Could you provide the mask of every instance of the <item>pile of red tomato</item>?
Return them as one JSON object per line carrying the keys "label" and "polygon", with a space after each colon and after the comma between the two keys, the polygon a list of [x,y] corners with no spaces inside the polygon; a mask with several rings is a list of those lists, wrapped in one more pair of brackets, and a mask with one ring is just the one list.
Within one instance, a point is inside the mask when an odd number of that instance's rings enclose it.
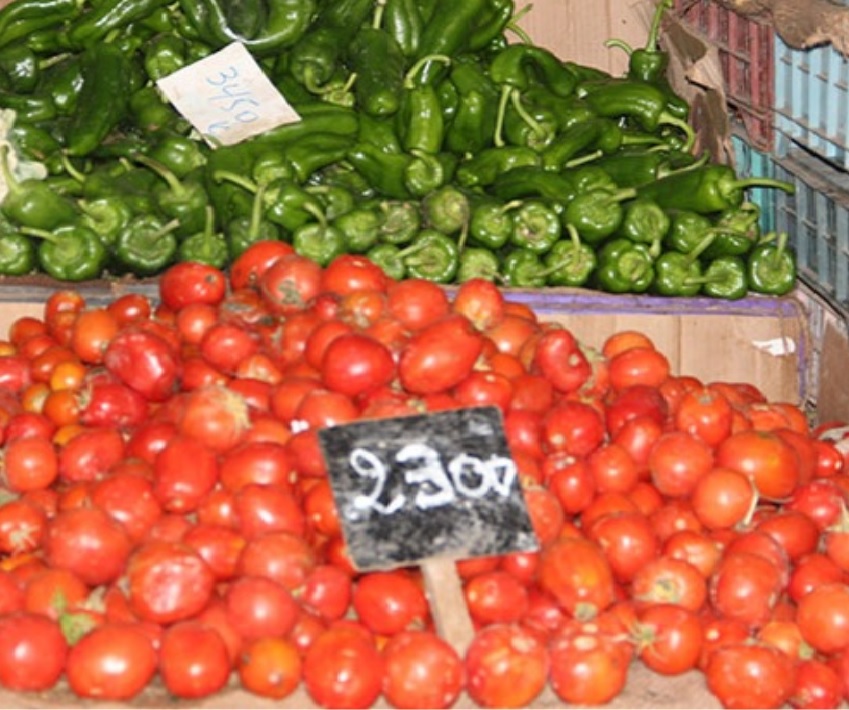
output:
{"label": "pile of red tomato", "polygon": [[[565,703],[599,705],[619,695],[636,663],[666,676],[700,670],[710,691],[727,707],[834,707],[849,696],[849,470],[839,445],[813,430],[798,406],[768,401],[751,383],[704,382],[671,372],[668,358],[638,331],[619,331],[595,348],[577,341],[564,324],[547,322],[487,281],[468,281],[450,293],[425,280],[392,281],[362,256],[343,256],[323,269],[278,242],[252,246],[227,272],[183,262],[161,276],[158,299],[130,292],[95,307],[73,289],[53,292],[41,317],[19,317],[0,344],[0,686],[10,692],[69,691],[80,697],[123,702],[163,688],[171,697],[193,699],[236,688],[273,700],[301,692],[323,707],[369,707],[379,699],[395,707],[451,707],[464,692],[480,707],[529,706],[547,688]],[[478,405],[499,407],[541,550],[457,562],[475,637],[464,655],[437,636],[418,569],[358,572],[350,565],[316,433],[320,428],[357,420]]]}

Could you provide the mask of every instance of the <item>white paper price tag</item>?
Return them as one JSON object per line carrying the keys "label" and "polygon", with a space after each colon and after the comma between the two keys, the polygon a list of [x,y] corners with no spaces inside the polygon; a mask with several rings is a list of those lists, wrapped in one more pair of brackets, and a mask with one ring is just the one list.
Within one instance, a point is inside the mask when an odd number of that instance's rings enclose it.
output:
{"label": "white paper price tag", "polygon": [[280,93],[258,65],[248,50],[240,43],[232,43],[221,50],[158,80],[157,86],[174,106],[211,145],[232,145],[286,123],[300,121],[299,115]]}

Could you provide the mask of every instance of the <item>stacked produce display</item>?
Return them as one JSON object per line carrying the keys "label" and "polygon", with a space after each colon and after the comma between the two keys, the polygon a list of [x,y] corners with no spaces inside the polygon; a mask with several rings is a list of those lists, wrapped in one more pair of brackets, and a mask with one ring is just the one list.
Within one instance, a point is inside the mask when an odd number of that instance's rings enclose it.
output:
{"label": "stacked produce display", "polygon": [[[22,275],[38,269],[59,280],[155,275],[177,260],[196,260],[223,268],[254,240],[279,238],[323,266],[342,253],[366,254],[395,277],[413,276],[448,284],[479,276],[508,287],[587,286],[605,291],[738,299],[750,292],[783,295],[795,285],[795,263],[780,234],[759,234],[757,208],[745,200],[745,189],[755,184],[790,188],[786,183],[739,179],[732,168],[695,153],[686,103],[671,90],[665,76],[667,59],[657,43],[665,2],[659,6],[645,49],[615,43],[631,54],[627,74],[615,77],[538,47],[519,29],[513,2],[423,2],[359,0],[279,3],[157,2],[77,3],[16,0],[0,13],[0,65],[7,150],[0,155],[6,186],[0,274]],[[241,42],[301,118],[234,145],[222,146],[203,136],[160,94],[156,82],[236,41]],[[234,121],[246,106],[225,86]]]}

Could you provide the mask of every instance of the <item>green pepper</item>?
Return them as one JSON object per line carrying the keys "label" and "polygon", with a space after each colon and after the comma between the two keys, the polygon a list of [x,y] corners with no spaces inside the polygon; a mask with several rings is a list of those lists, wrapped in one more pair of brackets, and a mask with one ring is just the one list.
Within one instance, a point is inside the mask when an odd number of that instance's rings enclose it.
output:
{"label": "green pepper", "polygon": [[309,4],[318,8],[318,13],[291,47],[288,54],[289,68],[295,79],[313,93],[321,93],[329,89],[329,84],[337,71],[346,48],[372,11],[373,3],[366,0],[340,0],[333,3]]}
{"label": "green pepper", "polygon": [[456,178],[461,186],[470,188],[491,186],[497,180],[499,176],[520,167],[529,166],[539,166],[541,162],[539,153],[525,146],[503,146],[486,148],[473,155],[468,159],[461,162],[457,169]]}
{"label": "green pepper", "polygon": [[92,153],[127,114],[129,106],[129,57],[109,43],[96,43],[82,52],[81,65],[83,80],[79,96],[79,109],[74,112],[66,131],[66,152],[73,156],[84,156]]}
{"label": "green pepper", "polygon": [[633,241],[648,244],[653,255],[659,256],[663,240],[671,226],[671,220],[667,212],[654,202],[641,197],[630,202],[625,205],[623,219],[619,229],[619,234]]}
{"label": "green pepper", "polygon": [[78,0],[15,0],[3,6],[0,10],[0,47],[9,45],[19,39],[27,38],[38,30],[49,29],[51,35],[55,36],[59,34],[54,27],[80,14]]}
{"label": "green pepper", "polygon": [[442,284],[451,283],[456,275],[459,263],[459,251],[457,243],[450,237],[434,229],[424,228],[400,253],[408,275],[414,278],[420,278]]}
{"label": "green pepper", "polygon": [[406,73],[403,84],[403,94],[397,115],[397,129],[403,149],[411,153],[417,151],[434,154],[441,150],[444,138],[445,126],[439,97],[435,86],[417,81],[417,77],[422,65],[418,62]]}
{"label": "green pepper", "polygon": [[547,286],[578,288],[586,285],[597,265],[598,261],[595,250],[589,246],[581,242],[579,234],[573,226],[567,224],[566,228],[570,239],[562,239],[557,241],[543,258],[545,269],[544,274]]}
{"label": "green pepper", "polygon": [[102,274],[108,255],[107,249],[94,231],[80,224],[65,224],[50,230],[25,227],[19,229],[22,233],[39,239],[37,254],[39,267],[51,277],[61,281],[77,282],[97,278]]}
{"label": "green pepper", "polygon": [[215,218],[213,206],[208,205],[205,211],[205,222],[203,230],[190,235],[180,240],[177,249],[177,259],[182,262],[190,261],[205,264],[218,269],[223,269],[229,261],[229,245],[223,233],[215,230]]}
{"label": "green pepper", "polygon": [[748,294],[748,282],[746,272],[746,263],[742,258],[735,256],[723,256],[709,262],[703,272],[701,293],[710,297],[731,300],[737,300],[744,297]]}
{"label": "green pepper", "polygon": [[546,254],[560,238],[561,232],[560,218],[557,212],[544,202],[538,199],[529,199],[519,206],[513,213],[513,229],[509,241],[513,246],[523,248],[538,254]]}
{"label": "green pepper", "polygon": [[637,244],[625,238],[616,238],[604,244],[598,257],[599,263],[595,273],[595,283],[601,290],[611,293],[642,293],[648,290],[654,280],[655,275],[652,257],[647,246],[642,244]]}
{"label": "green pepper", "polygon": [[145,133],[154,133],[165,128],[171,128],[179,132],[179,127],[183,120],[179,116],[170,103],[164,100],[156,86],[152,84],[138,89],[130,95],[128,103],[129,117],[138,128]]}
{"label": "green pepper", "polygon": [[259,148],[268,147],[278,148],[296,143],[307,136],[319,133],[332,133],[345,136],[356,137],[359,131],[359,118],[357,112],[349,108],[319,101],[295,106],[301,120],[272,128],[261,135],[239,145],[243,147],[250,144]]}
{"label": "green pepper", "polygon": [[667,296],[690,297],[695,296],[702,288],[702,265],[698,259],[714,238],[714,234],[708,234],[693,250],[686,254],[675,251],[667,251],[657,257],[654,263],[655,277],[652,287],[654,291],[660,295]]}
{"label": "green pepper", "polygon": [[574,200],[578,192],[575,182],[568,174],[546,170],[539,166],[520,166],[512,169],[497,176],[494,182],[490,187],[489,192],[500,199],[509,201],[529,197],[539,197],[564,206]]}
{"label": "green pepper", "polygon": [[412,153],[410,162],[405,168],[403,177],[404,185],[411,195],[420,198],[440,188],[451,180],[456,169],[457,159],[453,154],[445,153],[433,154],[417,150]]}
{"label": "green pepper", "polygon": [[80,14],[70,25],[67,31],[68,40],[71,46],[78,49],[92,47],[100,43],[111,33],[147,16],[157,9],[170,4],[169,0],[115,0],[111,2],[100,2],[87,12]]}
{"label": "green pepper", "polygon": [[447,84],[456,87],[458,101],[456,111],[447,124],[445,135],[445,145],[448,150],[461,155],[474,154],[491,145],[496,127],[496,119],[499,91],[478,61],[470,60],[455,60],[452,64]]}
{"label": "green pepper", "polygon": [[424,30],[424,18],[416,0],[386,0],[383,15],[381,26],[393,39],[400,49],[404,57],[410,59],[417,55]]}
{"label": "green pepper", "polygon": [[604,169],[620,187],[640,187],[667,176],[680,173],[707,163],[708,155],[704,154],[698,158],[691,153],[678,150],[658,150],[651,148],[624,148],[613,153],[599,157],[594,164]]}
{"label": "green pepper", "polygon": [[178,220],[171,220],[166,223],[159,217],[153,214],[138,215],[134,220],[123,227],[117,235],[113,249],[116,260],[121,266],[137,276],[151,276],[162,272],[176,259],[178,242],[174,233],[178,225]]}
{"label": "green pepper", "polygon": [[777,235],[773,234],[767,235],[762,243],[755,247],[749,254],[746,260],[748,285],[750,289],[756,293],[779,296],[789,293],[796,286],[797,272],[795,256],[787,245],[788,235],[783,232]]}
{"label": "green pepper", "polygon": [[559,132],[566,130],[578,124],[594,120],[597,116],[584,100],[574,96],[563,97],[555,94],[546,87],[541,85],[535,85],[522,92],[523,101],[532,106],[545,108],[553,114],[557,122]]}
{"label": "green pepper", "polygon": [[415,58],[418,62],[424,60],[419,77],[420,82],[435,85],[446,76],[447,67],[444,62],[432,57],[451,57],[461,54],[468,48],[472,33],[472,28],[476,27],[484,12],[487,0],[465,0],[461,3],[451,0],[436,0],[432,18],[426,22]]}
{"label": "green pepper", "polygon": [[596,244],[615,233],[619,228],[624,217],[624,210],[621,203],[634,197],[636,193],[634,189],[630,188],[613,192],[606,190],[593,190],[577,195],[566,207],[562,216],[563,224],[570,224],[575,227],[583,240],[592,244]]}
{"label": "green pepper", "polygon": [[402,255],[402,249],[397,245],[390,243],[379,243],[367,251],[366,256],[369,260],[381,268],[388,277],[395,280],[403,280],[407,275],[407,270]]}
{"label": "green pepper", "polygon": [[568,128],[561,130],[551,142],[542,152],[542,164],[546,169],[555,170],[561,170],[577,157],[588,155],[594,159],[606,154],[615,154],[619,149],[622,143],[622,132],[618,124],[614,120],[606,118],[598,118],[576,124]]}
{"label": "green pepper", "polygon": [[137,216],[130,204],[123,196],[116,195],[104,195],[88,200],[80,200],[78,204],[81,212],[80,223],[94,231],[107,246],[113,246],[121,230]]}
{"label": "green pepper", "polygon": [[481,247],[466,247],[459,253],[458,267],[455,282],[462,283],[474,279],[483,279],[489,281],[495,281],[500,275],[500,262],[495,253],[489,249]]}
{"label": "green pepper", "polygon": [[346,159],[372,186],[380,195],[391,198],[404,200],[412,196],[410,191],[406,184],[406,174],[414,158],[406,153],[395,154],[386,152],[371,144],[360,142],[354,146],[347,152]]}
{"label": "green pepper", "polygon": [[0,275],[7,276],[21,276],[29,274],[36,268],[37,260],[36,248],[32,240],[25,235],[15,230],[11,231],[0,230]]}
{"label": "green pepper", "polygon": [[351,137],[330,133],[321,133],[317,132],[304,137],[285,147],[283,151],[286,161],[290,167],[294,179],[301,183],[305,183],[319,169],[338,162],[344,159],[355,143]]}
{"label": "green pepper", "polygon": [[406,244],[412,241],[421,229],[421,215],[419,203],[409,200],[383,200],[378,204],[382,214],[380,233],[380,241],[396,245]]}
{"label": "green pepper", "polygon": [[162,78],[171,74],[187,65],[188,61],[188,55],[189,41],[178,34],[171,32],[163,32],[152,39],[145,47],[143,55],[143,63],[146,74],[149,80],[155,82]]}
{"label": "green pepper", "polygon": [[513,212],[524,203],[518,200],[503,202],[487,196],[473,201],[469,222],[469,237],[474,244],[493,250],[502,248],[510,239],[514,231],[513,226]]}
{"label": "green pepper", "polygon": [[542,106],[524,106],[519,90],[508,87],[497,113],[493,139],[495,145],[511,144],[529,147],[541,153],[555,140],[559,127],[557,119],[552,111]]}
{"label": "green pepper", "polygon": [[188,136],[170,131],[160,131],[152,140],[146,155],[164,166],[180,179],[184,178],[192,172],[206,164],[208,151],[200,141]]}
{"label": "green pepper", "polygon": [[79,214],[74,204],[69,200],[58,194],[44,181],[34,178],[19,180],[14,174],[9,164],[9,144],[0,144],[0,174],[7,189],[7,193],[0,204],[0,213],[17,225],[44,230],[56,229],[60,226],[76,222]]}
{"label": "green pepper", "polygon": [[507,253],[502,262],[502,274],[505,284],[510,287],[519,288],[543,288],[546,284],[546,269],[539,254],[528,249],[522,248],[514,248]]}
{"label": "green pepper", "polygon": [[674,212],[671,216],[669,228],[664,238],[664,247],[686,254],[693,250],[713,228],[713,223],[709,217],[692,211],[683,210]]}
{"label": "green pepper", "polygon": [[658,43],[663,15],[667,9],[673,7],[673,0],[658,0],[644,48],[633,49],[621,40],[613,39],[606,41],[604,46],[613,47],[618,47],[626,51],[629,57],[627,76],[632,79],[648,82],[656,82],[664,78],[669,62],[669,56],[658,49]]}
{"label": "green pepper", "polygon": [[41,66],[35,52],[24,44],[16,44],[0,48],[0,77],[5,87],[16,93],[32,93],[38,85],[41,77]]}
{"label": "green pepper", "polygon": [[739,178],[731,166],[719,164],[707,164],[682,173],[667,176],[638,188],[640,196],[652,199],[664,209],[688,210],[702,214],[716,213],[739,207],[743,203],[746,189],[753,187],[769,187],[779,189],[792,194],[795,188],[792,183],[768,178]]}
{"label": "green pepper", "polygon": [[295,229],[292,236],[292,245],[297,253],[308,258],[323,267],[345,252],[346,242],[345,237],[341,230],[331,223],[324,220],[304,224]]}
{"label": "green pepper", "polygon": [[461,231],[468,224],[470,216],[470,204],[467,195],[454,185],[446,185],[423,196],[421,208],[425,224],[429,227],[448,235],[454,234]]}
{"label": "green pepper", "polygon": [[400,140],[395,129],[394,119],[373,117],[365,113],[360,116],[359,125],[358,142],[369,144],[382,151],[388,153],[398,154],[403,152]]}
{"label": "green pepper", "polygon": [[242,43],[253,55],[262,56],[274,54],[285,48],[290,48],[304,36],[312,22],[317,3],[313,0],[268,0],[268,17],[254,36],[244,36],[231,24],[226,5],[218,0],[180,0],[180,6],[184,14],[195,28],[199,37],[204,41],[216,48],[235,42]]}
{"label": "green pepper", "polygon": [[481,52],[495,46],[502,50],[506,43],[503,32],[511,25],[514,17],[515,7],[513,0],[488,0],[484,7],[481,15],[477,18],[468,42],[468,50],[472,52]]}
{"label": "green pepper", "polygon": [[389,116],[397,112],[400,106],[405,72],[405,59],[401,48],[391,34],[377,26],[366,26],[361,28],[354,37],[347,51],[348,67],[357,75],[354,90],[358,108],[365,113],[374,116]]}
{"label": "green pepper", "polygon": [[0,106],[14,111],[17,120],[28,123],[41,123],[55,119],[58,114],[52,97],[35,94],[21,94],[6,90],[0,89]]}
{"label": "green pepper", "polygon": [[381,212],[377,209],[366,205],[360,205],[334,218],[331,224],[342,236],[344,241],[344,251],[348,253],[365,253],[379,242],[383,220]]}
{"label": "green pepper", "polygon": [[628,79],[607,79],[599,82],[582,84],[580,91],[588,105],[600,116],[617,119],[626,117],[632,119],[645,131],[654,132],[664,125],[673,126],[682,132],[685,138],[684,150],[689,151],[695,141],[695,133],[686,121],[667,110],[667,94],[656,85],[646,82]]}
{"label": "green pepper", "polygon": [[582,193],[600,189],[612,192],[616,192],[619,188],[618,184],[614,181],[606,171],[594,164],[579,165],[581,166],[567,168],[561,171],[561,175],[565,176],[574,183],[574,188],[577,193]]}
{"label": "green pepper", "polygon": [[760,209],[757,204],[750,202],[745,202],[738,208],[728,210],[719,214],[714,221],[714,227],[718,235],[703,256],[709,259],[730,255],[737,256],[744,256],[754,247],[761,237],[759,222],[760,216]]}
{"label": "green pepper", "polygon": [[144,155],[138,155],[136,160],[156,174],[162,180],[154,187],[153,198],[158,208],[167,218],[180,220],[176,231],[177,237],[186,237],[203,230],[205,222],[205,209],[209,199],[200,171],[193,172],[181,180],[170,170],[162,164]]}
{"label": "green pepper", "polygon": [[333,220],[355,208],[356,204],[355,197],[349,189],[340,185],[324,184],[308,184],[304,187],[309,193],[318,197],[321,205],[321,210],[326,219]]}
{"label": "green pepper", "polygon": [[573,95],[578,84],[578,78],[569,66],[565,65],[552,51],[540,46],[518,43],[507,46],[495,55],[489,64],[489,74],[495,83],[522,91],[529,89],[534,84],[541,84],[557,96],[566,97]]}
{"label": "green pepper", "polygon": [[39,162],[45,165],[49,174],[55,174],[62,171],[61,145],[56,137],[43,126],[29,123],[16,121],[12,126],[8,128],[7,137],[17,154],[24,159]]}
{"label": "green pepper", "polygon": [[259,183],[255,194],[250,215],[234,217],[224,224],[224,234],[228,249],[229,258],[232,262],[250,246],[259,241],[278,241],[280,237],[279,227],[264,218],[264,194],[268,184]]}

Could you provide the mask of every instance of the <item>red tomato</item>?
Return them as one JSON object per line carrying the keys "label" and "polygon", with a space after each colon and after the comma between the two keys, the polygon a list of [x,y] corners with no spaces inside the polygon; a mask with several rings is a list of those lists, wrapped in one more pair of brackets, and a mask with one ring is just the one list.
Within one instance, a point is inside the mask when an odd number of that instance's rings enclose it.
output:
{"label": "red tomato", "polygon": [[232,375],[236,372],[241,363],[247,360],[258,352],[260,345],[259,338],[254,331],[247,325],[230,322],[223,322],[219,321],[211,325],[204,333],[198,345],[199,354],[208,363],[221,372]]}
{"label": "red tomato", "polygon": [[176,542],[152,541],[143,544],[134,551],[127,564],[126,573],[130,603],[133,610],[141,619],[163,624],[189,619],[204,608],[212,596],[216,582],[214,573],[198,554],[188,545]]}
{"label": "red tomato", "polygon": [[157,456],[153,465],[153,492],[157,501],[165,511],[177,513],[193,512],[216,485],[218,476],[218,464],[214,451],[195,438],[185,435],[176,435],[166,443],[163,449]]}
{"label": "red tomato", "polygon": [[357,291],[370,290],[384,290],[389,285],[390,281],[382,270],[375,264],[364,256],[353,254],[343,254],[330,262],[324,269],[321,282],[321,291],[335,294],[344,295]]}
{"label": "red tomato", "polygon": [[429,606],[422,586],[405,571],[398,570],[365,573],[359,578],[354,586],[351,603],[358,617],[365,627],[377,634],[389,636],[407,629],[422,627],[429,617]]}
{"label": "red tomato", "polygon": [[66,678],[71,689],[79,697],[103,700],[130,700],[140,693],[152,678],[157,670],[158,656],[150,637],[139,624],[107,623],[92,630],[71,647],[66,664]]}
{"label": "red tomato", "polygon": [[59,478],[66,482],[94,481],[105,477],[108,471],[125,457],[125,446],[124,437],[115,429],[99,427],[81,431],[59,449]]}
{"label": "red tomato", "polygon": [[605,515],[595,521],[586,533],[588,538],[598,544],[604,552],[616,580],[621,583],[629,583],[639,571],[656,557],[660,547],[660,543],[647,517],[639,512],[620,512]]}
{"label": "red tomato", "polygon": [[57,479],[59,471],[59,460],[55,447],[49,439],[38,436],[29,436],[11,440],[5,443],[0,474],[5,485],[12,491],[21,492],[46,488]]}
{"label": "red tomato", "polygon": [[41,614],[19,611],[0,617],[0,685],[11,691],[34,692],[49,690],[54,687],[64,670],[68,653],[68,646],[57,622]]}
{"label": "red tomato", "polygon": [[320,634],[308,648],[304,657],[303,672],[304,685],[311,698],[319,705],[326,707],[366,708],[371,706],[380,695],[384,676],[384,660],[369,635],[346,626],[331,627]]}
{"label": "red tomato", "polygon": [[431,631],[411,630],[399,633],[391,637],[381,651],[384,660],[383,697],[395,708],[449,708],[453,706],[463,687],[463,663],[456,651],[444,640]]}
{"label": "red tomato", "polygon": [[111,340],[104,354],[104,365],[119,380],[151,401],[163,401],[174,393],[179,372],[178,357],[168,342],[154,333],[128,328]]}
{"label": "red tomato", "polygon": [[311,300],[317,296],[321,289],[322,269],[318,264],[304,257],[293,253],[275,260],[259,277],[258,283],[261,294],[271,309],[283,316],[305,309]]}
{"label": "red tomato", "polygon": [[231,670],[230,656],[224,641],[217,631],[195,620],[185,620],[170,625],[163,634],[159,651],[159,675],[167,691],[176,698],[195,699],[211,695],[221,690],[227,683]]}
{"label": "red tomato", "polygon": [[504,296],[500,289],[492,282],[484,279],[476,278],[461,283],[456,290],[451,306],[452,310],[468,318],[478,330],[485,331],[493,326],[503,317],[505,308]]}
{"label": "red tomato", "polygon": [[733,643],[718,648],[709,655],[704,670],[708,688],[726,708],[780,708],[789,700],[795,686],[796,662],[777,648],[763,644],[743,643]]}
{"label": "red tomato", "polygon": [[567,393],[574,392],[584,385],[592,373],[592,366],[572,333],[564,328],[557,327],[544,332],[537,341],[533,352],[532,369],[544,376],[558,391]]}
{"label": "red tomato", "polygon": [[88,585],[96,586],[117,580],[123,573],[133,545],[123,526],[101,509],[81,507],[60,512],[49,524],[44,546],[46,558],[50,565],[73,571]]}
{"label": "red tomato", "polygon": [[266,636],[286,636],[294,626],[298,616],[299,607],[291,592],[278,583],[268,578],[252,576],[241,576],[229,583],[224,594],[225,605],[233,624],[244,638],[249,640]]}
{"label": "red tomato", "polygon": [[732,411],[731,404],[721,393],[706,387],[697,390],[688,392],[682,397],[675,412],[675,425],[679,430],[688,432],[695,435],[710,446],[716,446],[732,433]]}
{"label": "red tomato", "polygon": [[630,420],[645,417],[660,426],[664,425],[669,414],[668,405],[658,388],[645,385],[635,385],[612,394],[605,408],[606,427],[612,437],[618,436],[624,427]]}
{"label": "red tomato", "polygon": [[134,428],[143,423],[148,415],[148,403],[142,394],[122,383],[106,377],[97,377],[84,390],[80,412],[80,423],[84,425],[123,429]]}
{"label": "red tomato", "polygon": [[697,611],[675,604],[653,604],[640,611],[634,635],[638,656],[646,666],[655,672],[664,675],[677,675],[696,668],[701,655],[703,639],[703,626]]}
{"label": "red tomato", "polygon": [[605,428],[603,418],[594,407],[578,401],[564,400],[550,408],[543,418],[543,442],[546,452],[564,453],[577,457],[588,456],[601,445],[605,437]]}
{"label": "red tomato", "polygon": [[797,602],[812,590],[829,583],[836,582],[842,582],[846,580],[845,573],[839,566],[823,553],[816,552],[800,558],[793,567],[790,576],[787,586],[787,593],[792,601]]}
{"label": "red tomato", "polygon": [[451,305],[444,289],[432,282],[422,279],[413,278],[392,283],[387,290],[387,306],[392,317],[400,321],[403,326],[411,331],[416,331],[434,323],[448,315]]}
{"label": "red tomato", "polygon": [[529,604],[526,586],[514,576],[503,570],[497,569],[475,575],[468,579],[464,586],[464,595],[469,613],[474,621],[481,625],[496,623],[507,623],[520,621],[527,611]]}
{"label": "red tomato", "polygon": [[320,367],[323,384],[330,389],[353,397],[389,384],[395,376],[395,363],[392,355],[386,347],[371,337],[355,333],[340,335],[332,340],[326,348]]}
{"label": "red tomato", "polygon": [[229,270],[229,283],[232,290],[237,291],[247,287],[255,287],[263,273],[279,258],[294,253],[294,249],[289,243],[275,240],[263,240],[250,245],[231,263]]}
{"label": "red tomato", "polygon": [[843,583],[827,583],[812,590],[798,600],[796,619],[803,639],[817,651],[826,654],[839,653],[849,646],[849,586]]}
{"label": "red tomato", "polygon": [[772,500],[782,500],[792,494],[799,481],[799,458],[793,448],[774,432],[748,430],[733,434],[723,441],[716,450],[716,465],[739,471],[750,477],[762,497]]}
{"label": "red tomato", "polygon": [[800,660],[796,667],[795,685],[791,696],[788,702],[792,707],[805,709],[838,707],[843,697],[843,686],[840,676],[836,670],[826,662],[815,658]]}
{"label": "red tomato", "polygon": [[455,386],[469,375],[483,348],[483,339],[466,318],[458,315],[449,315],[415,333],[401,352],[398,364],[398,375],[403,388],[412,394],[425,394],[441,392]]}
{"label": "red tomato", "polygon": [[639,385],[645,385],[651,387],[658,387],[666,380],[670,373],[670,364],[667,357],[662,353],[654,348],[642,347],[633,347],[619,353],[611,358],[609,362],[609,380],[611,388],[615,391],[620,391],[628,387]]}
{"label": "red tomato", "polygon": [[240,532],[247,539],[253,539],[272,532],[283,531],[301,536],[306,532],[306,521],[301,505],[289,487],[275,484],[249,484],[236,491],[234,505]]}
{"label": "red tomato", "polygon": [[723,557],[710,580],[709,590],[711,603],[716,611],[722,615],[742,621],[755,629],[768,620],[783,588],[783,572],[771,561],[760,555],[748,552],[734,552]]}
{"label": "red tomato", "polygon": [[784,505],[786,509],[800,511],[812,519],[820,530],[824,530],[836,522],[844,506],[849,505],[849,498],[846,490],[830,479],[815,479],[796,487]]}
{"label": "red tomato", "polygon": [[714,464],[713,450],[701,440],[686,432],[672,431],[661,436],[654,446],[649,457],[649,464],[652,482],[663,495],[676,498],[684,498],[691,495],[699,480],[710,471]]}
{"label": "red tomato", "polygon": [[42,545],[48,525],[48,517],[43,509],[23,498],[14,498],[0,505],[0,553],[5,556],[21,554],[35,551]]}
{"label": "red tomato", "polygon": [[218,581],[226,581],[235,577],[240,555],[246,543],[245,539],[237,530],[220,525],[198,521],[183,536],[181,540],[195,551],[206,562]]}
{"label": "red tomato", "polygon": [[572,616],[582,619],[590,619],[614,603],[615,589],[613,572],[601,548],[595,543],[587,539],[562,537],[543,548],[540,558],[538,577],[538,583],[543,590],[553,595]]}
{"label": "red tomato", "polygon": [[757,500],[757,493],[750,479],[743,473],[730,469],[715,467],[703,474],[696,482],[691,494],[691,502],[695,513],[705,527],[712,530],[719,529],[728,529],[744,522],[753,511]]}
{"label": "red tomato", "polygon": [[306,576],[303,586],[297,590],[297,598],[305,608],[317,614],[324,620],[331,621],[344,617],[349,610],[353,591],[353,585],[350,574],[336,566],[329,564],[321,564],[313,568]]}
{"label": "red tomato", "polygon": [[175,312],[188,304],[200,302],[215,305],[222,301],[226,292],[227,280],[223,272],[208,265],[196,262],[181,262],[171,267],[160,276],[158,286],[160,299],[165,306]]}
{"label": "red tomato", "polygon": [[634,600],[643,604],[674,604],[695,612],[702,611],[708,596],[708,587],[706,578],[699,569],[686,560],[677,559],[664,554],[649,561],[636,572],[631,580],[630,593]]}
{"label": "red tomato", "polygon": [[302,662],[300,653],[296,645],[287,638],[263,637],[247,642],[239,658],[237,669],[242,688],[258,696],[279,700],[292,694],[301,682]]}
{"label": "red tomato", "polygon": [[211,386],[197,389],[183,395],[177,425],[179,432],[202,443],[212,451],[218,453],[226,452],[244,440],[250,425],[250,417],[246,400],[239,394],[223,386]]}
{"label": "red tomato", "polygon": [[527,708],[542,691],[546,684],[549,668],[549,652],[540,637],[518,625],[512,624],[493,624],[476,633],[465,654],[466,692],[480,707]]}
{"label": "red tomato", "polygon": [[249,541],[240,555],[238,573],[242,575],[255,575],[264,576],[278,582],[291,591],[302,587],[308,575],[317,563],[316,554],[303,537],[284,531],[280,531],[267,534]]}
{"label": "red tomato", "polygon": [[560,700],[571,704],[597,706],[607,704],[622,692],[627,682],[630,654],[623,651],[621,642],[613,640],[608,634],[590,631],[557,634],[550,644],[550,686]]}

